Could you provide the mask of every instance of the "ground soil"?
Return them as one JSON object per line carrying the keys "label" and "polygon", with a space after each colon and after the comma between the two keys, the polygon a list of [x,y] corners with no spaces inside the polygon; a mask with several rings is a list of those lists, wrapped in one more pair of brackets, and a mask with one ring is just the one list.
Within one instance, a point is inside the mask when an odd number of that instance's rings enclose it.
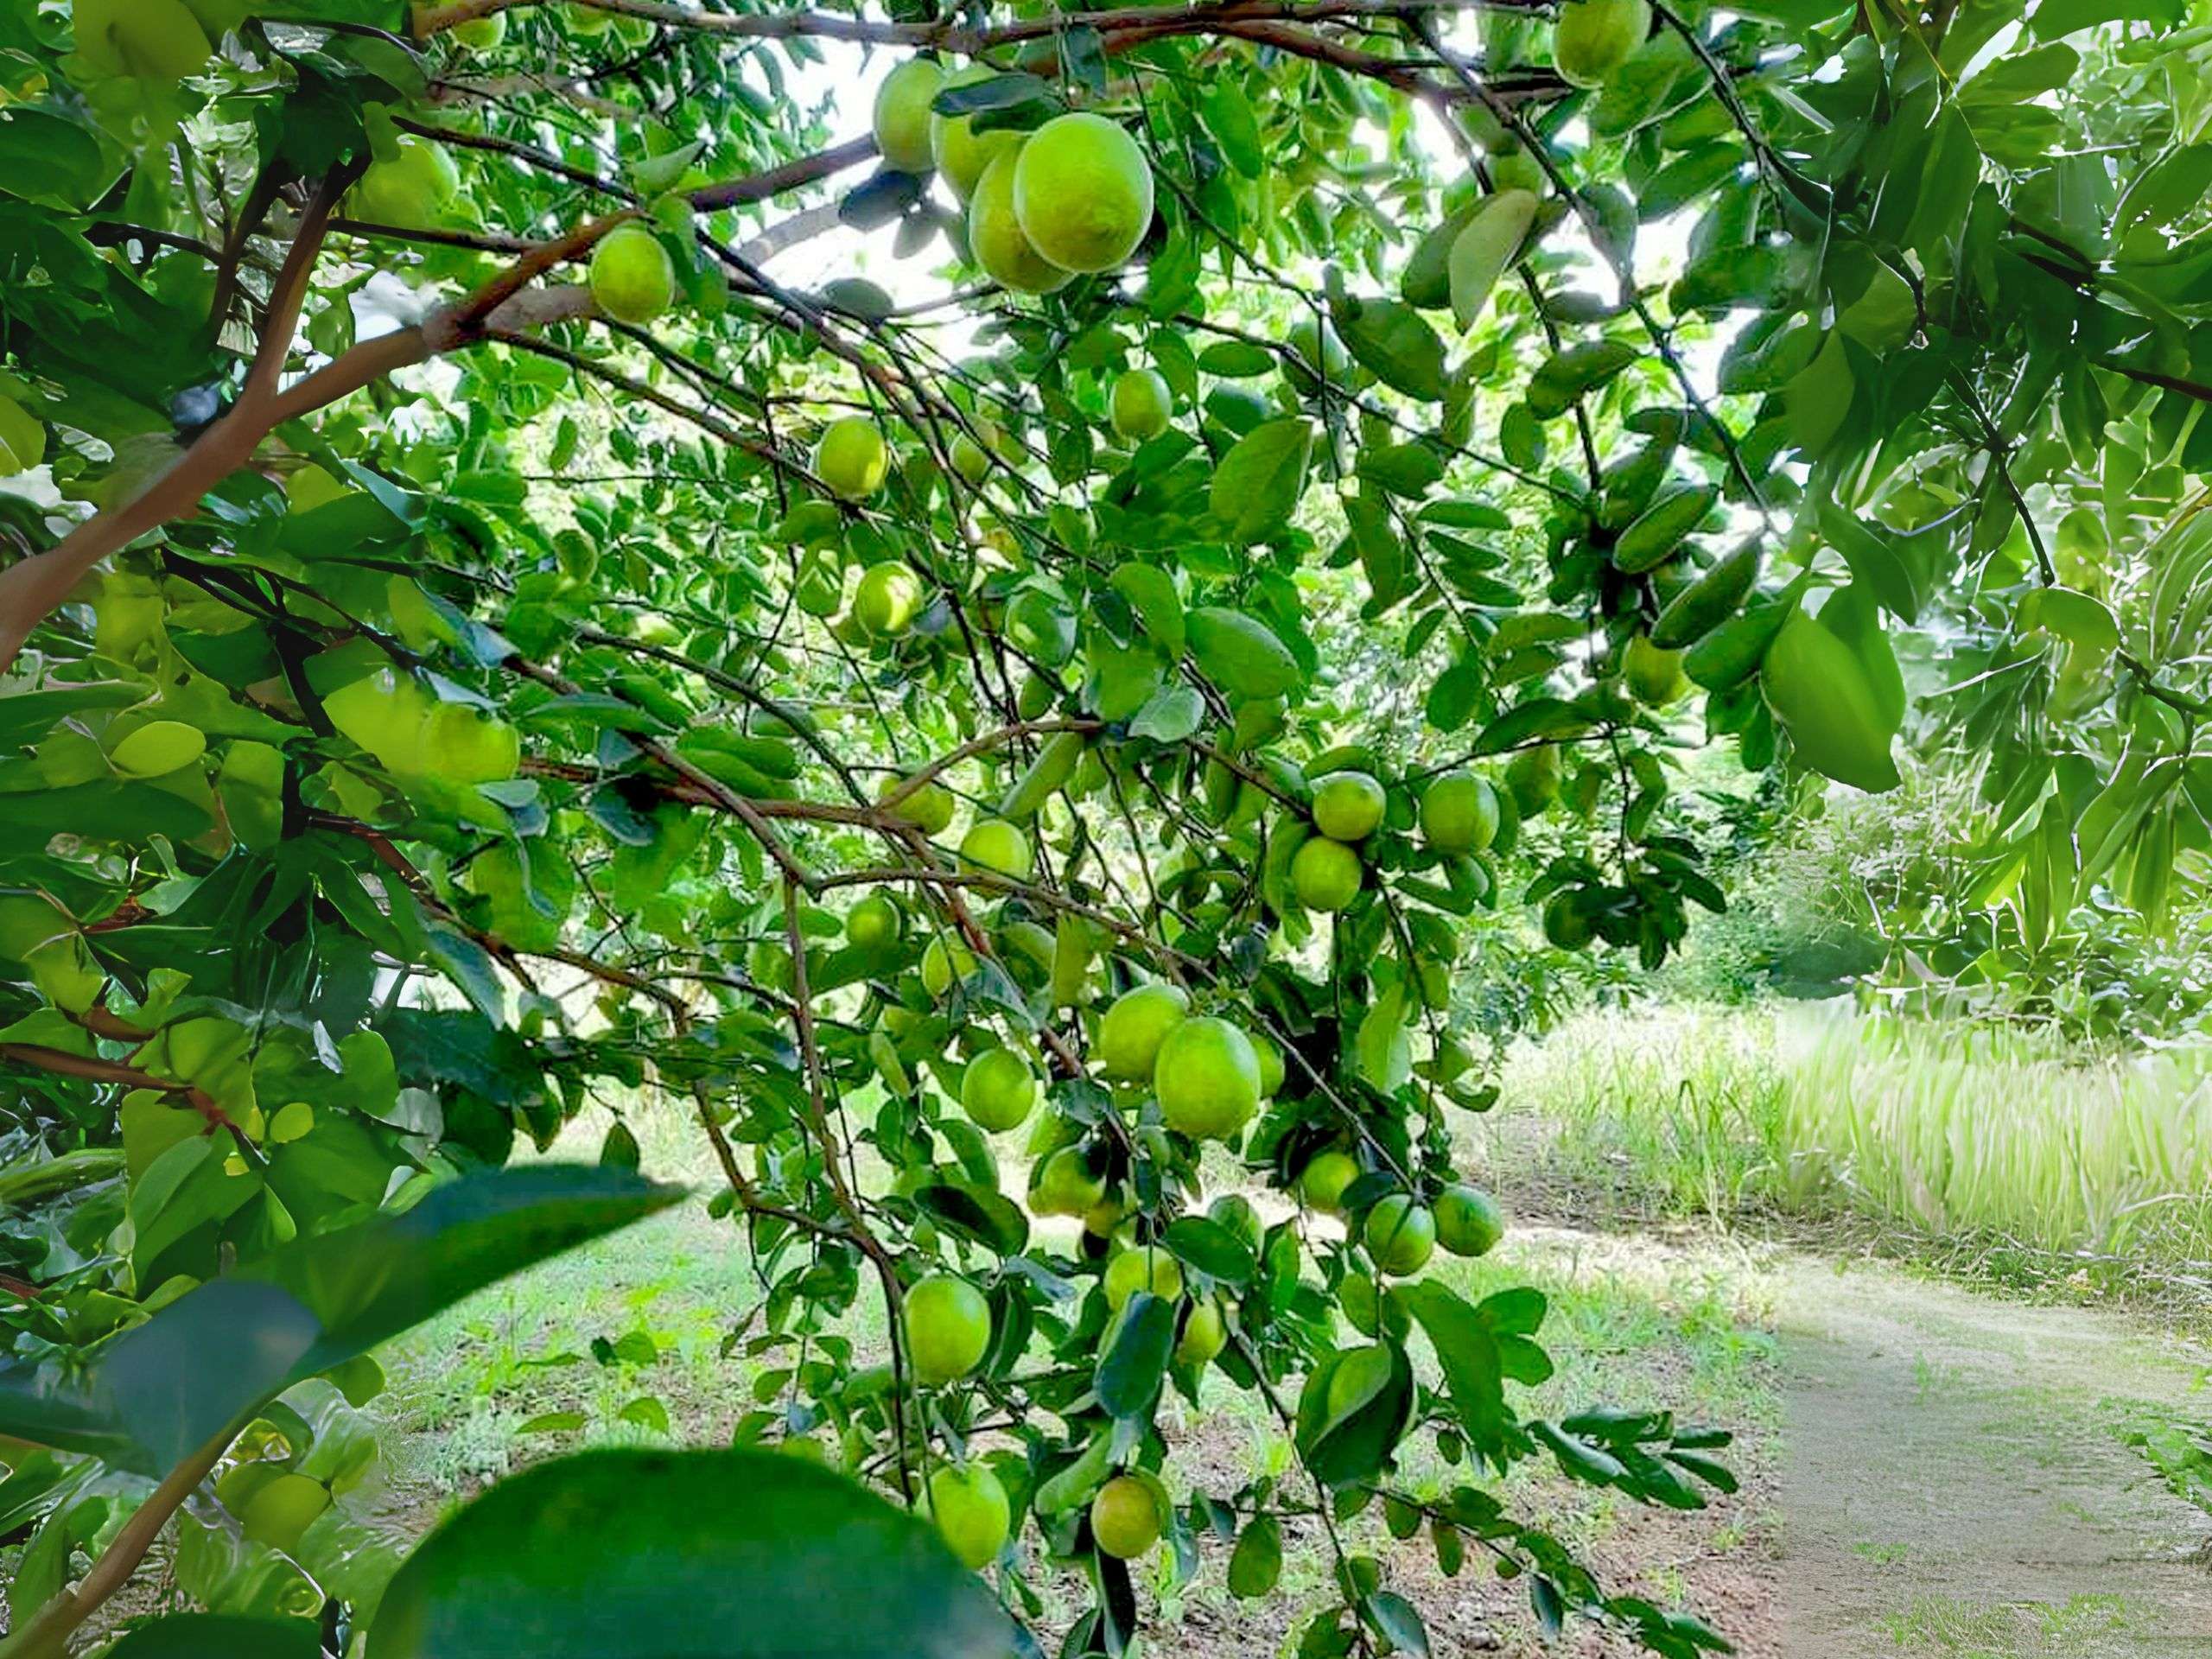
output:
{"label": "ground soil", "polygon": [[1993,1659],[2032,1656],[2197,1656],[2212,1655],[2212,1518],[2174,1497],[2115,1432],[2125,1421],[2154,1414],[2202,1421],[2212,1415],[2212,1359],[2177,1340],[2094,1309],[2005,1303],[1870,1266],[1847,1270],[1800,1262],[1781,1300],[1783,1371],[1783,1550],[1777,1571],[1783,1654],[1840,1659],[1926,1652]]}

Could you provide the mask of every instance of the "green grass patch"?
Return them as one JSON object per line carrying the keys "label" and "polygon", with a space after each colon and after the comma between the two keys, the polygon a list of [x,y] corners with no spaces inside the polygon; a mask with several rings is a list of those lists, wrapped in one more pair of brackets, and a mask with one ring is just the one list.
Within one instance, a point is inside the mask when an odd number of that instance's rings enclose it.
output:
{"label": "green grass patch", "polygon": [[1922,1242],[2113,1281],[2146,1273],[2179,1287],[2202,1278],[2212,1259],[2212,1060],[2175,1053],[2125,1058],[2091,1054],[1999,1029],[1878,1020],[1849,1022],[1788,1012],[1649,1010],[1585,1017],[1510,1062],[1505,1102],[1477,1149],[1509,1183],[1537,1137],[1548,1167],[1580,1195],[1599,1194],[1649,1214],[1732,1220],[1749,1211],[1868,1221]]}

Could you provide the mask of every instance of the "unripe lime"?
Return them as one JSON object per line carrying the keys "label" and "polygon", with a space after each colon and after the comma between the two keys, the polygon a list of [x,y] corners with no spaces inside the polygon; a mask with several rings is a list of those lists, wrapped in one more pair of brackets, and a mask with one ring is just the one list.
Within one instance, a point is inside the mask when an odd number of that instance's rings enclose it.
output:
{"label": "unripe lime", "polygon": [[1689,688],[1682,666],[1683,651],[1661,648],[1641,631],[1628,642],[1624,658],[1624,675],[1632,696],[1649,707],[1662,708],[1678,700]]}
{"label": "unripe lime", "polygon": [[1101,1238],[1109,1238],[1116,1229],[1137,1208],[1125,1191],[1111,1193],[1081,1213],[1084,1230]]}
{"label": "unripe lime", "polygon": [[1141,442],[1167,429],[1173,409],[1171,391],[1165,378],[1153,369],[1132,369],[1117,377],[1111,391],[1110,416],[1113,430],[1127,442]]}
{"label": "unripe lime", "polygon": [[1133,1559],[1147,1552],[1160,1536],[1163,1522],[1156,1497],[1148,1484],[1133,1477],[1119,1476],[1106,1483],[1094,1497],[1089,1515],[1096,1544],[1102,1554],[1124,1560]]}
{"label": "unripe lime", "polygon": [[912,174],[927,173],[933,167],[931,104],[945,80],[942,67],[932,60],[916,58],[897,66],[880,84],[874,106],[874,131],[883,162],[890,169]]}
{"label": "unripe lime", "polygon": [[932,998],[942,998],[957,981],[964,980],[976,970],[977,964],[976,955],[965,944],[939,938],[932,939],[924,951],[920,970],[925,988]]}
{"label": "unripe lime", "polygon": [[1018,881],[1027,881],[1035,871],[1035,854],[1027,836],[1016,826],[1000,819],[982,819],[973,824],[961,842],[961,858],[979,869],[994,872]]}
{"label": "unripe lime", "polygon": [[1007,149],[984,168],[969,202],[967,226],[969,251],[974,259],[995,283],[1015,292],[1036,294],[1050,293],[1071,282],[1073,273],[1052,263],[1039,252],[1024,230],[1015,209],[1015,181],[1020,150]]}
{"label": "unripe lime", "polygon": [[1106,1179],[1093,1172],[1080,1147],[1065,1147],[1048,1154],[1039,1166],[1031,1188],[1031,1209],[1039,1215],[1085,1216],[1105,1198]]}
{"label": "unripe lime", "polygon": [[1308,1160],[1300,1178],[1300,1188],[1306,1201],[1317,1210],[1333,1214],[1341,1213],[1344,1193],[1361,1174],[1360,1164],[1349,1154],[1339,1149],[1325,1149]]}
{"label": "unripe lime", "polygon": [[812,460],[812,469],[826,487],[842,499],[856,502],[873,495],[881,486],[888,471],[888,449],[881,435],[873,423],[861,416],[848,416],[830,423],[818,439]]}
{"label": "unripe lime", "polygon": [[1505,779],[1522,818],[1539,817],[1557,799],[1563,779],[1563,766],[1556,746],[1547,743],[1517,753],[1506,766]]}
{"label": "unripe lime", "polygon": [[665,247],[651,232],[636,224],[624,224],[602,238],[590,261],[588,279],[593,299],[601,311],[615,320],[633,325],[647,324],[667,310],[677,297],[674,265]]}
{"label": "unripe lime", "polygon": [[1247,1033],[1259,1064],[1262,1100],[1271,1099],[1280,1092],[1285,1080],[1286,1071],[1281,1051],[1274,1042],[1264,1033],[1255,1032]]}
{"label": "unripe lime", "polygon": [[1025,1060],[1011,1049],[1001,1048],[987,1052],[969,1062],[962,1078],[961,1103],[968,1116],[981,1127],[991,1132],[1001,1132],[1016,1127],[1027,1118],[1037,1096],[1037,1078]]}
{"label": "unripe lime", "polygon": [[1163,1248],[1154,1245],[1132,1248],[1116,1255],[1109,1262],[1103,1276],[1104,1293],[1109,1307],[1117,1313],[1140,1289],[1171,1302],[1180,1297],[1185,1285],[1178,1261]]}
{"label": "unripe lime", "polygon": [[954,471],[970,486],[978,485],[988,474],[992,461],[984,448],[965,430],[955,434],[950,447],[950,459]]}
{"label": "unripe lime", "polygon": [[1178,987],[1157,982],[1140,986],[1119,996],[1102,1018],[1098,1031],[1097,1052],[1102,1068],[1108,1077],[1129,1081],[1152,1079],[1160,1050],[1171,1029],[1187,1017],[1189,996]]}
{"label": "unripe lime", "polygon": [[909,1360],[917,1380],[925,1385],[944,1384],[969,1374],[979,1365],[989,1344],[993,1327],[988,1302],[982,1292],[962,1278],[940,1273],[921,1280],[906,1294],[905,1308]]}
{"label": "unripe lime", "polygon": [[1652,13],[1648,0],[1568,0],[1560,9],[1554,35],[1554,65],[1561,79],[1576,86],[1592,89],[1602,86],[1621,68],[1649,34]]}
{"label": "unripe lime", "polygon": [[1363,1235],[1370,1256],[1381,1270],[1401,1277],[1417,1272],[1428,1262],[1436,1243],[1436,1224],[1431,1211],[1406,1194],[1392,1194],[1379,1201],[1368,1214]]}
{"label": "unripe lime", "polygon": [[1499,823],[1498,803],[1489,782],[1464,769],[1454,769],[1433,779],[1421,797],[1420,819],[1423,836],[1430,846],[1441,853],[1461,854],[1484,850],[1493,842]]}
{"label": "unripe lime", "polygon": [[996,1559],[1009,1536],[1011,1515],[1007,1494],[995,1475],[980,1461],[962,1469],[944,1467],[933,1473],[928,1484],[928,1506],[932,1520],[957,1558],[970,1570],[979,1570]]}
{"label": "unripe lime", "polygon": [[1054,706],[1061,690],[1043,674],[1032,671],[1024,678],[1017,692],[1017,714],[1024,720],[1039,720]]}
{"label": "unripe lime", "polygon": [[434,228],[461,190],[458,167],[442,145],[410,137],[401,137],[397,155],[391,160],[372,162],[351,193],[349,211],[353,216],[367,221],[413,229]]}
{"label": "unripe lime", "polygon": [[172,82],[199,72],[214,51],[194,14],[179,0],[76,0],[73,17],[76,50],[89,64],[106,74]]}
{"label": "unripe lime", "polygon": [[1329,774],[1314,785],[1312,817],[1322,834],[1338,842],[1352,842],[1363,839],[1381,824],[1386,809],[1387,798],[1382,785],[1369,773],[1350,770]]}
{"label": "unripe lime", "polygon": [[1244,1033],[1225,1020],[1210,1017],[1185,1020],[1173,1027],[1163,1039],[1155,1058],[1154,1090],[1169,1128],[1198,1139],[1226,1138],[1239,1130],[1256,1109],[1262,1096],[1260,1062]]}
{"label": "unripe lime", "polygon": [[897,904],[886,894],[871,894],[855,906],[845,918],[845,929],[849,942],[856,946],[876,946],[894,943],[903,932],[904,915]]}
{"label": "unripe lime", "polygon": [[1217,1299],[1208,1297],[1198,1300],[1191,1309],[1174,1351],[1175,1361],[1185,1365],[1202,1366],[1216,1357],[1226,1344],[1228,1334],[1225,1319]]}
{"label": "unripe lime", "polygon": [[1293,355],[1285,364],[1284,373],[1297,390],[1310,396],[1325,378],[1331,386],[1343,388],[1348,385],[1351,365],[1349,353],[1331,324],[1306,315],[1291,327],[1286,340]]}
{"label": "unripe lime", "polygon": [[1149,227],[1154,208],[1154,181],[1149,163],[1135,139],[1116,123],[1092,112],[1075,112],[1056,118],[1033,133],[1014,157],[1014,198],[1022,230],[1040,257],[1066,271],[1101,272],[1120,266],[1135,251]]}
{"label": "unripe lime", "polygon": [[296,1473],[284,1473],[262,1485],[247,1503],[239,1518],[245,1537],[285,1552],[296,1548],[308,1527],[330,1506],[332,1494],[321,1483]]}
{"label": "unripe lime", "polygon": [[569,32],[584,36],[594,36],[607,31],[616,21],[615,15],[588,3],[573,3],[564,8],[563,21]]}
{"label": "unripe lime", "polygon": [[1448,1252],[1460,1256],[1478,1256],[1487,1253],[1501,1240],[1504,1229],[1503,1216],[1491,1196],[1462,1184],[1446,1187],[1437,1197],[1433,1208],[1438,1243]]}
{"label": "unripe lime", "polygon": [[[1019,148],[1024,135],[1014,130],[995,129],[979,133],[974,130],[971,117],[933,114],[931,120],[931,142],[936,168],[963,204],[970,199],[983,172],[1000,155]],[[990,78],[999,72],[983,65],[975,65],[946,79],[945,87],[968,85]]]}
{"label": "unripe lime", "polygon": [[181,721],[162,720],[147,722],[120,740],[108,756],[110,763],[118,773],[129,778],[151,778],[167,775],[198,760],[206,750],[206,735],[197,728]]}
{"label": "unripe lime", "polygon": [[884,561],[870,566],[859,579],[851,605],[851,613],[861,628],[875,639],[893,639],[907,632],[924,607],[925,594],[920,579],[907,564],[896,561]]}
{"label": "unripe lime", "polygon": [[471,51],[487,51],[497,48],[504,42],[507,30],[508,18],[505,13],[500,12],[486,16],[472,19],[454,27],[450,33],[457,44]]}
{"label": "unripe lime", "polygon": [[1293,858],[1290,874],[1294,892],[1300,903],[1308,910],[1327,912],[1341,912],[1357,896],[1363,883],[1363,872],[1358,855],[1351,848],[1325,836],[1315,836],[1303,843]]}
{"label": "unripe lime", "polygon": [[[949,791],[933,780],[921,785],[902,798],[891,810],[893,815],[919,827],[926,835],[936,836],[948,828],[956,812],[956,802]],[[879,795],[889,795],[902,786],[904,780],[889,780],[882,787]]]}
{"label": "unripe lime", "polygon": [[1541,926],[1548,942],[1556,948],[1572,952],[1586,947],[1595,935],[1595,924],[1579,903],[1573,891],[1556,893],[1547,903],[1541,913]]}

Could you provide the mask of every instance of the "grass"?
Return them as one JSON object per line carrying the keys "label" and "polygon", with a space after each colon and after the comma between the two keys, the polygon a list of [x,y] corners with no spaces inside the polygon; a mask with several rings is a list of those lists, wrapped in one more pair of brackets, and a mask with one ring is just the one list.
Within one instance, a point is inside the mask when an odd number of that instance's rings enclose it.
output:
{"label": "grass", "polygon": [[2120,1596],[2084,1594],[2056,1605],[2037,1603],[1987,1606],[1948,1598],[1921,1598],[1904,1611],[1883,1619],[1883,1628],[1904,1653],[1940,1653],[1958,1659],[2029,1659],[2029,1655],[2059,1659],[2109,1651],[2105,1638],[2124,1637],[2139,1623],[2138,1615]]}
{"label": "grass", "polygon": [[1751,1209],[1819,1218],[1854,1217],[1907,1232],[1923,1244],[2013,1255],[2113,1281],[2147,1274],[2192,1289],[2212,1270],[2212,1060],[2173,1053],[2126,1058],[2081,1054],[2005,1032],[1876,1020],[1852,1023],[1797,1013],[1646,1010],[1586,1017],[1512,1060],[1504,1105],[1478,1150],[1507,1170],[1528,1158],[1530,1117],[1540,1122],[1551,1170],[1584,1193],[1599,1192],[1657,1214],[1730,1220]]}
{"label": "grass", "polygon": [[[386,1455],[385,1490],[372,1500],[395,1535],[418,1535],[461,1499],[512,1469],[584,1446],[645,1443],[720,1444],[756,1402],[755,1381],[785,1358],[727,1344],[760,1294],[741,1234],[693,1203],[575,1251],[473,1297],[384,1353],[391,1387],[378,1405]],[[1748,1477],[1745,1492],[1698,1516],[1649,1518],[1631,1504],[1529,1465],[1504,1484],[1513,1502],[1656,1601],[1679,1607],[1699,1599],[1680,1563],[1771,1548],[1777,1527],[1758,1472],[1772,1468],[1778,1419],[1771,1284],[1749,1256],[1720,1239],[1683,1244],[1597,1238],[1530,1225],[1479,1262],[1437,1258],[1437,1272],[1468,1297],[1532,1282],[1551,1305],[1542,1334],[1560,1375],[1540,1389],[1512,1391],[1524,1413],[1555,1416],[1600,1402],[1726,1425],[1743,1437],[1727,1459]],[[1223,1493],[1258,1475],[1291,1476],[1295,1464],[1287,1435],[1262,1402],[1211,1376],[1198,1408],[1172,1394],[1161,1405],[1162,1428],[1177,1447],[1170,1473]],[[1283,1651],[1252,1626],[1255,1608],[1227,1597],[1219,1559],[1192,1581],[1171,1589],[1157,1578],[1159,1560],[1139,1574],[1173,1631],[1156,1650],[1165,1656]],[[1280,1597],[1265,1616],[1292,1630],[1295,1609],[1315,1610],[1330,1597],[1331,1559],[1319,1532],[1292,1534]],[[1394,1581],[1422,1584],[1437,1575],[1424,1538],[1392,1541],[1373,1510],[1346,1524],[1348,1546],[1389,1559]],[[1465,1580],[1446,1591],[1440,1579],[1429,1588],[1510,1632],[1527,1624],[1521,1587],[1496,1583],[1471,1601]],[[639,1120],[648,1172],[694,1174],[681,1128]],[[1431,1497],[1471,1478],[1416,1440],[1409,1444],[1405,1484]],[[1050,1570],[1038,1577],[1050,1624],[1080,1602],[1082,1585]],[[863,1358],[882,1351],[880,1311],[865,1294],[848,1326]],[[605,1125],[582,1126],[555,1155],[588,1153]],[[658,1414],[627,1413],[640,1399],[657,1402]]]}

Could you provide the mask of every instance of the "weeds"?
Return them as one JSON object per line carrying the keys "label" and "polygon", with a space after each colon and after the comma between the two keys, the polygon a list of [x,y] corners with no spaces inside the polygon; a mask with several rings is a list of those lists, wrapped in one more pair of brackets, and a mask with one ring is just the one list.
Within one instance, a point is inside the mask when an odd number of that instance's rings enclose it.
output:
{"label": "weeds", "polygon": [[[2042,1269],[2201,1293],[2212,1261],[2212,1060],[2177,1052],[2113,1059],[2004,1031],[1878,1020],[1848,1022],[1813,1014],[1662,1010],[1588,1017],[1514,1058],[1498,1138],[1515,1136],[1514,1106],[1543,1122],[1554,1173],[1582,1190],[1599,1189],[1663,1215],[1726,1221],[1753,1210],[1827,1219],[1852,1217],[1909,1232],[1928,1246],[1969,1246],[1990,1260],[2040,1258]],[[1526,1150],[1497,1146],[1492,1161],[1511,1162]]]}

